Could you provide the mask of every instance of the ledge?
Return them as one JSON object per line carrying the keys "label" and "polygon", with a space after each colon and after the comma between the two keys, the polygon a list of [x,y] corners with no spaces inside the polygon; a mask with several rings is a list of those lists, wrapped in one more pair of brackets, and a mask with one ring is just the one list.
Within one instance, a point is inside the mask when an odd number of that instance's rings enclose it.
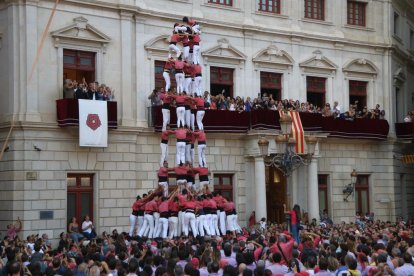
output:
{"label": "ledge", "polygon": [[253,12],[252,14],[260,16],[265,16],[275,18],[285,19],[289,19],[289,16],[281,14],[274,13],[268,12],[258,11]]}
{"label": "ledge", "polygon": [[374,28],[364,27],[366,26],[351,25],[347,24],[342,27],[344,28],[353,29],[358,30],[371,32],[375,32],[375,29]]}
{"label": "ledge", "polygon": [[311,19],[307,18],[303,18],[298,21],[306,23],[312,23],[325,25],[329,26],[333,26],[335,25],[331,22],[323,20]]}
{"label": "ledge", "polygon": [[203,6],[211,8],[217,8],[227,10],[238,12],[242,12],[243,11],[239,8],[232,7],[219,4],[209,3],[205,3],[200,5]]}

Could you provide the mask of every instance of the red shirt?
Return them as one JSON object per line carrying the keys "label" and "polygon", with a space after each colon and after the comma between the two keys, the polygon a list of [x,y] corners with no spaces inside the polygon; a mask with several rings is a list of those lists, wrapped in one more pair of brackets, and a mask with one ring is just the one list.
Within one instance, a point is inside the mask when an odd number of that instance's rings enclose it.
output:
{"label": "red shirt", "polygon": [[201,74],[202,72],[202,67],[198,64],[194,64],[193,66],[193,70],[194,74]]}
{"label": "red shirt", "polygon": [[191,65],[190,65],[186,63],[185,63],[184,67],[184,71],[185,75],[192,75],[193,70]]}
{"label": "red shirt", "polygon": [[208,199],[207,202],[206,207],[213,209],[217,209],[217,205],[215,201],[213,200],[215,199]]}
{"label": "red shirt", "polygon": [[180,167],[176,167],[175,166],[174,171],[176,174],[177,175],[187,175],[189,168],[185,166],[178,166]]}
{"label": "red shirt", "polygon": [[172,34],[170,38],[170,42],[172,43],[176,43],[178,42],[180,38],[178,34]]}
{"label": "red shirt", "polygon": [[176,132],[169,130],[164,130],[163,132],[162,130],[161,139],[162,140],[168,140],[169,138],[169,134],[173,134]]}
{"label": "red shirt", "polygon": [[183,70],[184,66],[184,62],[181,60],[175,60],[174,62],[174,66],[176,70]]}
{"label": "red shirt", "polygon": [[196,104],[197,107],[201,107],[204,108],[204,103],[205,103],[203,98],[199,97],[196,97],[194,100]]}
{"label": "red shirt", "polygon": [[164,66],[165,71],[166,70],[169,70],[173,68],[173,62],[169,61],[167,61]]}
{"label": "red shirt", "polygon": [[193,42],[195,43],[199,43],[201,40],[200,36],[198,35],[193,35]]}
{"label": "red shirt", "polygon": [[160,99],[164,102],[162,103],[170,103],[172,102],[172,98],[166,93],[161,93],[160,95]]}
{"label": "red shirt", "polygon": [[190,209],[195,210],[196,208],[196,202],[193,200],[189,201],[185,201],[183,204],[183,208],[186,209]]}
{"label": "red shirt", "polygon": [[175,99],[177,104],[181,104],[181,105],[185,104],[187,100],[187,96],[179,95],[174,96]]}
{"label": "red shirt", "polygon": [[158,208],[158,209],[160,213],[167,212],[169,211],[169,200],[164,200],[166,201],[161,202]]}
{"label": "red shirt", "polygon": [[161,177],[168,177],[168,168],[162,167],[158,170],[158,176]]}
{"label": "red shirt", "polygon": [[205,132],[201,131],[198,131],[193,133],[195,137],[198,141],[206,141],[206,137]]}
{"label": "red shirt", "polygon": [[225,199],[221,196],[215,196],[217,197],[213,197],[213,198],[215,201],[218,207],[223,208],[224,200]]}
{"label": "red shirt", "polygon": [[295,211],[293,210],[289,211],[289,212],[291,216],[291,224],[293,225],[297,224],[297,216]]}
{"label": "red shirt", "polygon": [[180,205],[183,205],[187,199],[187,196],[185,195],[178,195],[177,198],[178,196],[178,201]]}
{"label": "red shirt", "polygon": [[148,202],[145,206],[145,211],[148,212],[157,212],[158,206],[157,202],[154,198],[152,201]]}
{"label": "red shirt", "polygon": [[184,140],[186,139],[188,130],[183,128],[179,128],[181,129],[178,129],[172,132],[176,133],[175,134],[177,139]]}
{"label": "red shirt", "polygon": [[168,206],[170,211],[173,212],[177,212],[181,209],[180,208],[177,202],[172,201],[174,200],[169,200],[169,206]]}
{"label": "red shirt", "polygon": [[195,173],[200,175],[201,176],[205,176],[207,175],[208,177],[208,168],[202,167],[198,168],[194,168],[192,169]]}
{"label": "red shirt", "polygon": [[133,211],[138,211],[140,209],[141,205],[142,204],[138,201],[137,201],[133,203],[132,207]]}
{"label": "red shirt", "polygon": [[224,210],[227,212],[233,211],[235,208],[235,206],[233,202],[227,202],[223,204]]}

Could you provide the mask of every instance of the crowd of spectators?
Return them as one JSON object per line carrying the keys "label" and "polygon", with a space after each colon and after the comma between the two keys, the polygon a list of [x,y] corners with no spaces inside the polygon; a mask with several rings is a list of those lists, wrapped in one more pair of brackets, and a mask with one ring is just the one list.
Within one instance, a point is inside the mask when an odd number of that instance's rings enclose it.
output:
{"label": "crowd of spectators", "polygon": [[82,82],[78,83],[76,80],[66,79],[64,82],[63,94],[65,99],[88,99],[93,100],[91,99],[106,101],[114,101],[114,90],[106,85],[104,84],[100,84],[96,81],[88,84],[83,77]]}
{"label": "crowd of spectators", "polygon": [[414,275],[413,259],[414,255],[414,245],[413,226],[400,220],[395,223],[379,221],[357,217],[357,223],[348,223],[336,224],[324,223],[318,224],[314,221],[302,225],[300,242],[296,242],[287,230],[286,224],[266,223],[264,219],[259,223],[251,226],[235,236],[230,233],[224,236],[199,238],[190,236],[186,238],[148,240],[143,238],[130,237],[125,233],[118,233],[116,229],[110,234],[104,232],[96,238],[83,239],[76,242],[70,239],[68,233],[61,233],[58,246],[53,249],[46,233],[42,236],[30,235],[24,241],[17,237],[7,237],[0,243],[0,275],[64,275],[95,276],[102,275],[121,276],[126,275],[130,276],[141,275],[147,276],[190,275],[323,275]]}

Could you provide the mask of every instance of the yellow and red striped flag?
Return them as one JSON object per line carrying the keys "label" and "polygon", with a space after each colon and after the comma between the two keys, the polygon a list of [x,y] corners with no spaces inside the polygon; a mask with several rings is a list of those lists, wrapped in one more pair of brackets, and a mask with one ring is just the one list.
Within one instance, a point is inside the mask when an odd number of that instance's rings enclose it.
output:
{"label": "yellow and red striped flag", "polygon": [[[292,120],[292,132],[291,130],[292,135],[296,142],[296,153],[299,154],[304,154],[304,144],[305,146],[304,132],[303,128],[299,114],[299,112],[293,111],[289,111],[289,115],[291,116]],[[279,111],[280,118],[284,115],[284,111]]]}

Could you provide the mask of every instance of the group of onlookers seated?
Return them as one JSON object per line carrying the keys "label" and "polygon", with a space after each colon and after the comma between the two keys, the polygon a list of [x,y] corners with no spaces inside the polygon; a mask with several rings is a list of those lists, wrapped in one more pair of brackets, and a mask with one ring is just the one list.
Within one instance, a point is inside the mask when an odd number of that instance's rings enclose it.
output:
{"label": "group of onlookers seated", "polygon": [[104,84],[100,84],[97,81],[87,84],[86,80],[83,77],[82,82],[78,83],[76,80],[66,79],[64,82],[63,95],[65,99],[88,99],[93,100],[91,99],[106,101],[110,101],[114,100],[114,90]]}

